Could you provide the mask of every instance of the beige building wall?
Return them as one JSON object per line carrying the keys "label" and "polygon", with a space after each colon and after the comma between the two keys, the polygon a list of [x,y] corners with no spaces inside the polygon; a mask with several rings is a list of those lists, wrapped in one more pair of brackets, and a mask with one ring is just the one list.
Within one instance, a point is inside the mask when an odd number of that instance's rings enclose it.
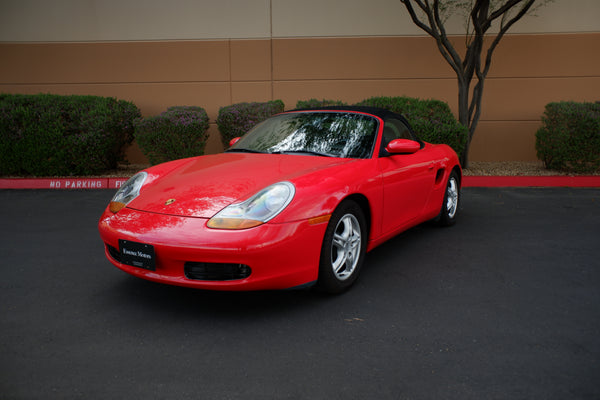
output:
{"label": "beige building wall", "polygon": [[[206,108],[212,121],[208,152],[220,151],[221,147],[214,121],[220,107],[238,102],[282,99],[288,108],[293,108],[298,100],[313,98],[337,99],[352,103],[373,96],[410,96],[445,100],[456,113],[456,78],[437,50],[433,41],[414,26],[399,0],[302,0],[160,1],[156,0],[82,1],[0,0],[0,93],[29,93],[89,94],[115,97],[132,101],[147,115],[157,114],[174,105],[197,105]],[[518,23],[498,48],[484,94],[484,111],[471,148],[470,160],[535,160],[535,135],[545,103],[562,100],[600,101],[600,3],[596,0],[557,0]],[[460,33],[462,21],[458,18],[451,22],[451,33]],[[140,161],[142,157],[134,145],[129,154],[132,161]]]}

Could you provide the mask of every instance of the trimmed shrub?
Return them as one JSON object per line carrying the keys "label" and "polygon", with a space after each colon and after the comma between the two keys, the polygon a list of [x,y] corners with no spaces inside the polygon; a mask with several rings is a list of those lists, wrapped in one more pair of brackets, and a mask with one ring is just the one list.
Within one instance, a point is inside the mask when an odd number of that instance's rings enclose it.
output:
{"label": "trimmed shrub", "polygon": [[124,147],[133,141],[134,120],[141,115],[139,109],[132,103],[105,97],[89,96],[64,96],[47,94],[31,95],[17,95],[1,94],[0,99],[0,175],[64,176],[97,174],[117,167],[117,163],[124,158]]}
{"label": "trimmed shrub", "polygon": [[313,98],[313,99],[302,101],[304,100],[299,100],[296,105],[296,109],[304,109],[324,107],[331,106],[346,106],[347,104],[341,101],[337,100],[327,100],[329,99],[318,100]]}
{"label": "trimmed shrub", "polygon": [[229,146],[229,142],[234,138],[243,136],[247,132],[256,125],[273,115],[284,111],[284,103],[280,100],[275,101],[246,103],[239,103],[220,108],[216,122],[220,132],[223,145],[227,149]]}
{"label": "trimmed shrub", "polygon": [[538,158],[544,162],[546,168],[551,169],[578,173],[595,172],[600,170],[600,103],[555,102],[546,105],[541,127],[536,133],[536,148]]}
{"label": "trimmed shrub", "polygon": [[205,110],[201,107],[187,106],[174,106],[159,115],[138,120],[135,129],[135,138],[143,153],[153,165],[177,159],[203,155],[208,137],[209,119]]}
{"label": "trimmed shrub", "polygon": [[404,115],[413,129],[422,140],[432,143],[439,144],[446,144],[453,148],[456,153],[460,156],[465,149],[468,137],[468,129],[457,121],[450,109],[447,103],[437,100],[422,100],[417,98],[403,97],[372,97],[357,104],[357,105],[383,108]]}

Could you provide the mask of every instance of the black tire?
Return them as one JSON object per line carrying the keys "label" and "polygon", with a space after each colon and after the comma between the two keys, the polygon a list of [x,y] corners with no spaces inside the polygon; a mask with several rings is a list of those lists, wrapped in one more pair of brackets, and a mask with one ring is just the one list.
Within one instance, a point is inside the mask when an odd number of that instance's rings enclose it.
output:
{"label": "black tire", "polygon": [[321,251],[318,282],[316,286],[317,290],[329,293],[340,293],[346,290],[356,281],[365,258],[368,238],[368,233],[366,221],[363,211],[354,201],[346,200],[339,205],[332,215],[325,233]]}
{"label": "black tire", "polygon": [[456,171],[452,171],[447,182],[443,201],[438,221],[439,221],[440,226],[450,226],[455,224],[457,215],[459,210],[460,200],[460,180]]}

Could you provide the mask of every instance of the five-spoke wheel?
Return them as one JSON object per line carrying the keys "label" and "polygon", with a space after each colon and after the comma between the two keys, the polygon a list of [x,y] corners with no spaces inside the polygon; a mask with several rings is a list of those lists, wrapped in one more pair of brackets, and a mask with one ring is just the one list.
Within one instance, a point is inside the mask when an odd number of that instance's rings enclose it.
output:
{"label": "five-spoke wheel", "polygon": [[345,214],[339,221],[334,231],[331,249],[331,259],[334,275],[341,281],[348,279],[356,268],[359,260],[362,238],[360,225],[355,215],[351,214]]}
{"label": "five-spoke wheel", "polygon": [[354,201],[346,200],[337,207],[330,220],[325,235],[322,247],[317,287],[325,292],[338,293],[343,291],[352,285],[356,279],[365,257],[367,240],[367,233],[366,222],[363,211]]}
{"label": "five-spoke wheel", "polygon": [[440,212],[439,221],[441,226],[448,226],[453,225],[456,221],[456,216],[459,208],[460,190],[460,184],[458,174],[453,170],[448,179],[444,198]]}

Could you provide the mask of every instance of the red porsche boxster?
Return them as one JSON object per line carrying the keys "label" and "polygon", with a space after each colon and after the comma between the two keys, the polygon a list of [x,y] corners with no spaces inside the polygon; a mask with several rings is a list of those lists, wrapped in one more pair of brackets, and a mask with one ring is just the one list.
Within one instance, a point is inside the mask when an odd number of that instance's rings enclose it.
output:
{"label": "red porsche boxster", "polygon": [[272,117],[256,126],[241,138],[234,139],[230,148],[223,153],[178,160],[154,166],[136,174],[118,190],[99,221],[99,229],[107,257],[115,266],[135,276],[157,282],[213,290],[248,290],[281,289],[314,286],[323,291],[335,293],[344,291],[354,283],[365,261],[366,253],[388,239],[413,226],[433,219],[446,226],[454,223],[457,215],[462,174],[457,156],[449,146],[425,143],[418,138],[402,116],[382,109],[359,107],[328,107],[319,109],[289,111]]}

